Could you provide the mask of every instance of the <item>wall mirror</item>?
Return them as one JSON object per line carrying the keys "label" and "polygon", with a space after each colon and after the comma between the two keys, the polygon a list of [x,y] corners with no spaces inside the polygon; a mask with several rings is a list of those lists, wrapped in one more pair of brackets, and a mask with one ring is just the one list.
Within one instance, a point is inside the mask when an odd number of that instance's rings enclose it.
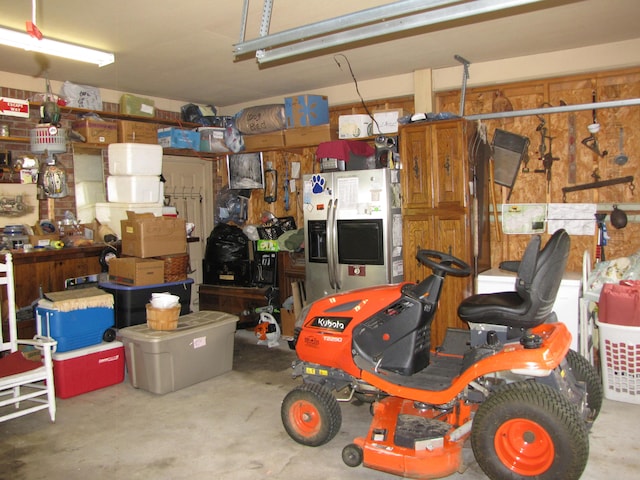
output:
{"label": "wall mirror", "polygon": [[96,211],[95,204],[106,202],[106,193],[104,175],[104,149],[74,146],[73,151],[74,182],[75,184],[76,218],[80,223],[91,223],[96,215]]}

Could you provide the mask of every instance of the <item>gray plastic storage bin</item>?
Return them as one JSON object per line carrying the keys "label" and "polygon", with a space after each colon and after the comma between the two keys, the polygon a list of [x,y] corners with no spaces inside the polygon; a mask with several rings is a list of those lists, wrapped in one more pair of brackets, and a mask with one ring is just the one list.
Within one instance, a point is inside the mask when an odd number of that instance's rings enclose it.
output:
{"label": "gray plastic storage bin", "polygon": [[184,388],[232,370],[235,329],[238,319],[236,315],[215,311],[203,311],[186,315],[179,318],[177,330],[163,331],[149,329],[146,324],[132,326],[118,330],[118,337],[124,343],[126,365],[131,386],[159,394],[163,394]]}

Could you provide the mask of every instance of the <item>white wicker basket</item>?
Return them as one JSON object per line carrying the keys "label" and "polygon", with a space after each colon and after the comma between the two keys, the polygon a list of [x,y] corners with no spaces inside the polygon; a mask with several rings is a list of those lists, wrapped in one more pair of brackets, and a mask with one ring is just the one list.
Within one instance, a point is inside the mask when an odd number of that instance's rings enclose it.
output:
{"label": "white wicker basket", "polygon": [[66,143],[67,139],[66,133],[66,129],[58,127],[56,133],[52,134],[50,132],[50,124],[42,124],[31,130],[30,131],[30,139],[31,151],[34,153],[43,153],[46,151],[49,153],[62,153],[67,151]]}

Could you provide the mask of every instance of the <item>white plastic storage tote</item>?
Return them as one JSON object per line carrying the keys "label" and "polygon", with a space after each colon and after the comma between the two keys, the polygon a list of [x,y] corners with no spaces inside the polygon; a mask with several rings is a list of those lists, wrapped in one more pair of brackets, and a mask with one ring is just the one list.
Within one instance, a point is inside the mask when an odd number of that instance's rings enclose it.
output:
{"label": "white plastic storage tote", "polygon": [[107,197],[109,202],[124,203],[161,203],[163,198],[163,191],[159,176],[143,175],[117,175],[107,177]]}
{"label": "white plastic storage tote", "polygon": [[160,175],[162,171],[162,160],[163,150],[160,145],[135,143],[116,143],[108,145],[108,153],[109,175]]}

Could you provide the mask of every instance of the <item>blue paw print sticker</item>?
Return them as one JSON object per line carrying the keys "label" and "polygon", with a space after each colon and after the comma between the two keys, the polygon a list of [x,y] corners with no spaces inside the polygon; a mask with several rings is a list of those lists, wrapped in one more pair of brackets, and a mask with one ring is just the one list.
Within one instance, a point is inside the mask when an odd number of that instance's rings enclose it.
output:
{"label": "blue paw print sticker", "polygon": [[316,174],[312,176],[311,184],[312,182],[312,192],[315,194],[319,194],[323,192],[324,191],[325,179],[320,175]]}

